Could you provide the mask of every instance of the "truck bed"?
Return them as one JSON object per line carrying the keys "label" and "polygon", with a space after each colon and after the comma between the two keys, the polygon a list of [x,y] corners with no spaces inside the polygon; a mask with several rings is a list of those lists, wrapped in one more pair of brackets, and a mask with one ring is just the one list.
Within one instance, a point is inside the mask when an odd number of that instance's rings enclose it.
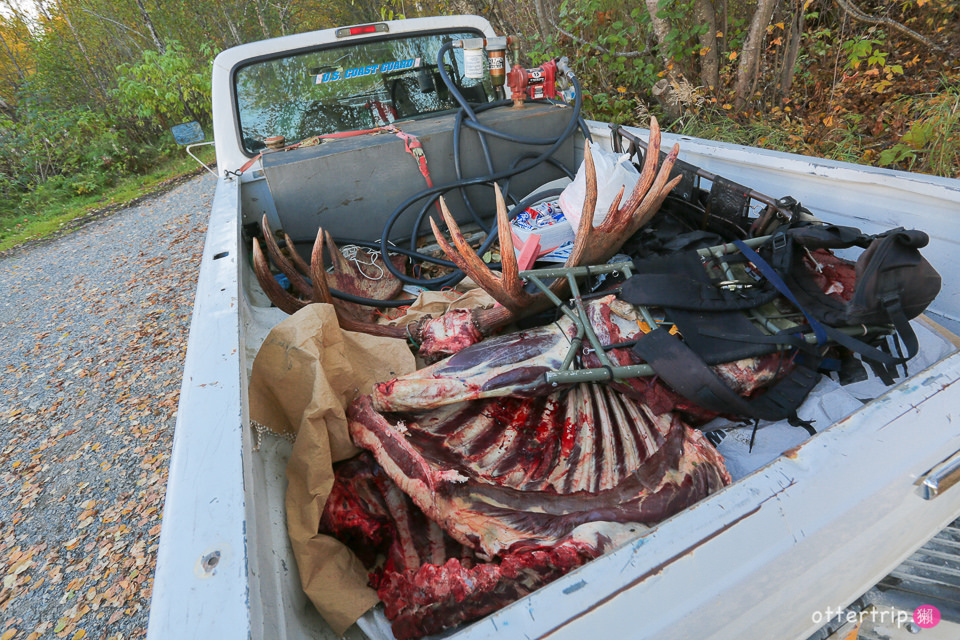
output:
{"label": "truck bed", "polygon": [[[934,468],[960,453],[960,433],[951,422],[960,400],[960,354],[954,352],[935,361],[821,433],[712,496],[518,602],[455,632],[456,639],[493,637],[574,638],[595,635],[646,638],[805,638],[824,622],[813,613],[850,604],[960,514],[960,488],[925,497],[922,482]],[[154,588],[148,637],[287,638],[334,637],[303,594],[287,538],[284,515],[285,469],[291,443],[266,434],[261,440],[248,421],[246,391],[254,355],[269,330],[286,316],[265,301],[244,253],[240,253],[242,184],[236,179],[219,181],[209,228],[188,349]],[[921,228],[933,238],[923,253],[944,276],[944,289],[927,313],[949,344],[960,327],[956,257],[960,240],[952,220],[960,208],[960,183],[953,181],[666,135],[663,144],[681,143],[681,159],[772,196],[793,195],[822,219],[875,232],[898,226]],[[590,122],[595,141],[609,146],[609,127]],[[371,615],[362,624],[375,637],[378,621]],[[347,637],[363,637],[355,626]]]}

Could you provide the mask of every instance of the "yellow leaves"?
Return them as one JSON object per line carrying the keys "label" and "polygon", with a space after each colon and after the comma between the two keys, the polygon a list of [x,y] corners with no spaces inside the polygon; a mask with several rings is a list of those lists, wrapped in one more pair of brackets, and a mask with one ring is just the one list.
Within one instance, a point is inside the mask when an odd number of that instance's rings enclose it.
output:
{"label": "yellow leaves", "polygon": [[622,95],[626,93],[627,91],[626,87],[622,86],[618,86],[616,89],[617,92]]}
{"label": "yellow leaves", "polygon": [[11,640],[17,633],[17,628],[11,628],[7,630],[0,636],[0,640]]}
{"label": "yellow leaves", "polygon": [[80,629],[72,636],[71,640],[82,640],[86,635],[86,634],[85,630],[81,629]]}
{"label": "yellow leaves", "polygon": [[733,106],[731,104],[727,103],[721,106],[725,110],[732,110],[733,108]]}
{"label": "yellow leaves", "polygon": [[735,51],[731,51],[727,58],[731,61],[735,60],[739,54]]}
{"label": "yellow leaves", "polygon": [[833,115],[828,115],[827,117],[823,118],[822,123],[827,127],[831,127],[835,124],[835,119]]}

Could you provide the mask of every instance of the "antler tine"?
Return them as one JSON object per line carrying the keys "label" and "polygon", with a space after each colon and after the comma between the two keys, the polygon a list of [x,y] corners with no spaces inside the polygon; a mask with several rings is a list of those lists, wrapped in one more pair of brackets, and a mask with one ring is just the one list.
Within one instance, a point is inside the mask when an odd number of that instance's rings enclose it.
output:
{"label": "antler tine", "polygon": [[271,274],[267,260],[261,249],[258,239],[253,238],[253,256],[254,270],[261,287],[273,304],[288,314],[293,314],[307,304],[284,290]]}
{"label": "antler tine", "polygon": [[[511,227],[505,202],[499,184],[493,183],[496,205],[496,212],[501,260],[501,283],[512,300],[518,293],[522,293],[522,283],[519,278],[519,270],[513,242]],[[511,306],[503,303],[507,307]]]}
{"label": "antler tine", "polygon": [[325,267],[323,254],[324,240],[327,235],[321,226],[318,230],[315,241],[313,245],[311,257],[310,272],[314,287],[314,294],[312,298],[313,302],[333,304],[333,299],[325,275]]}
{"label": "antler tine", "polygon": [[329,254],[333,264],[334,271],[337,273],[349,273],[351,270],[350,260],[347,259],[335,244],[332,237],[329,233],[325,233],[325,243]]}
{"label": "antler tine", "polygon": [[339,306],[335,303],[326,279],[323,252],[325,243],[333,252],[337,251],[331,236],[319,227],[312,251],[310,269],[311,277],[314,283],[314,302],[329,303],[334,307],[339,325],[343,330],[361,332],[373,335],[404,339],[410,336],[409,330],[405,327],[392,326],[360,321],[353,318],[343,312]]}
{"label": "antler tine", "polygon": [[[281,252],[271,231],[267,220],[267,216],[263,215],[261,223],[264,239],[269,256],[278,268],[290,281],[295,290],[305,297],[312,298],[313,294],[312,287]],[[292,243],[289,248],[294,251]]]}
{"label": "antler tine", "polygon": [[[622,207],[612,206],[607,216],[601,224],[595,228],[586,225],[585,220],[581,219],[574,248],[565,266],[575,266],[583,263],[592,264],[604,262],[632,235],[645,224],[657,211],[665,198],[680,180],[679,176],[670,181],[670,175],[679,150],[676,145],[663,163],[659,163],[661,135],[658,123],[652,117],[648,146],[641,175],[630,197]],[[585,166],[588,179],[595,171],[585,151]]]}
{"label": "antler tine", "polygon": [[584,154],[585,182],[585,196],[580,221],[578,225],[573,248],[570,255],[565,263],[566,267],[579,266],[588,245],[588,239],[593,230],[593,223],[598,195],[596,169],[592,155],[591,145],[589,141],[585,141]]}
{"label": "antler tine", "polygon": [[604,230],[612,230],[622,225],[626,221],[631,219],[634,213],[641,204],[644,198],[649,192],[657,175],[661,144],[661,131],[656,117],[651,117],[648,143],[641,174],[630,196],[623,206],[616,208],[612,207],[600,228]]}
{"label": "antler tine", "polygon": [[306,277],[310,277],[310,269],[308,264],[303,259],[295,249],[295,246],[291,238],[284,232],[283,236],[287,247],[290,247],[290,257],[294,265],[299,272]]}
{"label": "antler tine", "polygon": [[635,221],[636,227],[634,231],[647,223],[656,213],[667,196],[682,181],[682,175],[677,175],[671,180],[670,175],[677,159],[679,152],[679,145],[675,143],[663,163],[652,187],[645,195],[637,210],[640,215],[635,215]]}
{"label": "antler tine", "polygon": [[442,216],[447,226],[456,249],[447,242],[433,217],[429,219],[433,233],[440,247],[452,262],[500,303],[506,306],[508,301],[502,293],[502,289],[500,285],[500,276],[492,271],[473,250],[462,234],[447,206],[442,196],[439,200]]}
{"label": "antler tine", "polygon": [[456,246],[456,252],[441,234],[435,221],[431,218],[430,223],[438,243],[451,260],[483,289],[502,305],[512,311],[519,311],[525,308],[534,297],[523,290],[524,283],[519,277],[519,271],[506,204],[499,186],[494,184],[498,233],[500,243],[501,265],[501,274],[495,273],[482,260],[467,243],[446,205],[444,199],[440,198],[441,212]]}

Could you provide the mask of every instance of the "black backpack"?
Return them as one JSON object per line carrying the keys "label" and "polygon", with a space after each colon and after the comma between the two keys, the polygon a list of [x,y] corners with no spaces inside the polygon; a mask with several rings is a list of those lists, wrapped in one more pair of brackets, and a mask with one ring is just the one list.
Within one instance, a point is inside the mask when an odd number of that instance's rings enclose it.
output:
{"label": "black backpack", "polygon": [[[709,274],[695,250],[635,262],[636,275],[623,283],[621,297],[630,303],[663,308],[683,337],[683,341],[659,328],[640,338],[633,349],[672,388],[700,406],[723,413],[769,420],[787,419],[801,425],[795,411],[818,380],[823,347],[836,343],[860,354],[892,380],[891,370],[915,355],[920,346],[908,320],[920,314],[939,293],[941,282],[939,274],[918,252],[929,241],[925,233],[899,228],[871,237],[851,227],[803,223],[780,228],[756,251],[740,241],[735,241],[741,252],[734,260],[748,261],[759,279],[751,286],[733,286]],[[750,401],[734,393],[708,366],[771,352],[785,345],[798,348],[794,371]],[[845,303],[824,293],[801,261],[806,251],[855,247],[865,247],[855,266],[856,280],[853,297]],[[816,345],[811,345],[794,330],[770,335],[763,332],[742,312],[767,304],[779,296],[785,296],[806,318],[808,328],[816,337]],[[906,355],[896,356],[865,341],[870,325],[892,325],[906,349]],[[863,336],[851,335],[850,327],[863,326]]]}

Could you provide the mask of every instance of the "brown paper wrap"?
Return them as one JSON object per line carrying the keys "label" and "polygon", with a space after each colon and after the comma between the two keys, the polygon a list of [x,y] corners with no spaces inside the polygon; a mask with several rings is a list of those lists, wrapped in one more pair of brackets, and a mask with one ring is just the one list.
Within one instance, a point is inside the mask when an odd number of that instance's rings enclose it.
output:
{"label": "brown paper wrap", "polygon": [[295,433],[296,438],[287,469],[288,486],[286,496],[287,527],[304,591],[333,630],[339,636],[378,600],[376,592],[367,586],[367,571],[348,548],[332,537],[317,533],[321,515],[334,480],[333,463],[356,455],[360,451],[350,442],[344,410],[358,394],[370,392],[373,384],[415,370],[414,358],[404,341],[339,330],[333,306],[312,303],[276,326],[268,335],[254,361],[250,384],[250,415],[252,419],[279,433]]}
{"label": "brown paper wrap", "polygon": [[[334,480],[332,464],[360,453],[349,439],[345,409],[359,394],[372,392],[372,384],[411,372],[417,367],[406,341],[340,330],[332,305],[312,303],[283,321],[270,332],[254,360],[249,389],[250,418],[278,433],[297,434],[288,465],[286,503],[287,527],[305,593],[338,636],[378,601],[377,593],[367,586],[368,572],[349,549],[334,538],[318,533],[319,521]],[[436,317],[448,310],[492,306],[495,301],[479,288],[466,292],[423,292],[403,316],[390,323],[406,325],[428,314]]]}

